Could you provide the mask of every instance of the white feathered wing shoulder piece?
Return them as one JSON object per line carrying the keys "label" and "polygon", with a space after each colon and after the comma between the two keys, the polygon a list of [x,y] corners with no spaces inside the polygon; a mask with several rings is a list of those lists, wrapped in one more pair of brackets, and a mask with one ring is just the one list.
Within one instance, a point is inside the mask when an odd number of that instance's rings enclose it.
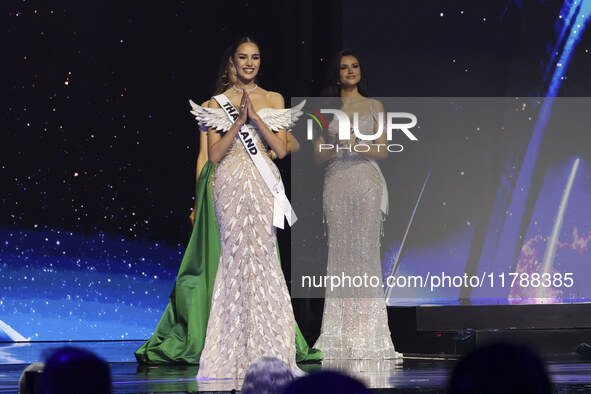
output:
{"label": "white feathered wing shoulder piece", "polygon": [[[302,102],[292,108],[282,109],[264,108],[258,111],[258,114],[269,128],[276,132],[281,129],[291,129],[297,120],[303,113],[302,109],[307,101],[303,100]],[[226,132],[230,129],[233,123],[229,119],[223,109],[219,108],[208,108],[198,105],[191,100],[188,100],[192,108],[190,112],[193,114],[201,126],[210,127]]]}
{"label": "white feathered wing shoulder piece", "polygon": [[302,102],[292,108],[282,109],[264,108],[257,112],[270,129],[276,132],[280,129],[291,129],[297,120],[303,113],[302,109],[306,102],[304,99]]}
{"label": "white feathered wing shoulder piece", "polygon": [[196,120],[200,123],[200,125],[206,129],[210,127],[221,131],[226,132],[230,129],[233,123],[229,119],[223,109],[219,108],[209,108],[203,107],[197,104],[191,100],[188,100],[192,108],[190,113],[194,115]]}

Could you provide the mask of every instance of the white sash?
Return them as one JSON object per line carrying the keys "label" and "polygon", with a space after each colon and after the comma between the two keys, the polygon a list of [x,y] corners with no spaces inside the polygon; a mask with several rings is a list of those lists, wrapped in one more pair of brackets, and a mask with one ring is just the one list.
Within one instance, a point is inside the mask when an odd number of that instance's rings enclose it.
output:
{"label": "white sash", "polygon": [[[277,181],[271,169],[261,154],[249,129],[246,124],[241,127],[238,133],[239,138],[266,184],[274,197],[273,226],[284,229],[284,215],[287,221],[290,227],[298,220],[286,195],[283,183],[281,178]],[[238,112],[227,97],[223,94],[221,94],[213,97],[225,112],[233,123],[238,116]]]}

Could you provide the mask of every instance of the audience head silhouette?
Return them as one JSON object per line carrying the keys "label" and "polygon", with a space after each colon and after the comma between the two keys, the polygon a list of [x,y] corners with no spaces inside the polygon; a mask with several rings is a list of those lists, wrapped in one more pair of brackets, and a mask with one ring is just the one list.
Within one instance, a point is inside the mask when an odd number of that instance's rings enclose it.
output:
{"label": "audience head silhouette", "polygon": [[448,393],[453,394],[464,394],[473,393],[490,394],[495,393],[514,394],[540,394],[551,393],[551,385],[543,363],[535,353],[527,348],[516,345],[501,343],[497,343],[480,348],[469,354],[457,364],[450,379]]}
{"label": "audience head silhouette", "polygon": [[36,394],[41,390],[38,386],[38,380],[37,376],[41,376],[44,366],[44,364],[40,362],[34,362],[26,367],[22,373],[19,382],[19,394]]}
{"label": "audience head silhouette", "polygon": [[281,393],[286,385],[295,378],[289,367],[284,361],[274,357],[261,357],[252,363],[245,375],[244,382],[241,391],[242,394],[272,394]]}
{"label": "audience head silhouette", "polygon": [[294,381],[288,386],[284,392],[286,394],[298,394],[302,393],[311,394],[340,393],[338,394],[369,394],[370,392],[361,382],[351,377],[338,372],[328,371],[323,371],[310,374]]}
{"label": "audience head silhouette", "polygon": [[63,347],[51,353],[46,360],[42,378],[42,393],[47,394],[107,394],[111,393],[111,379],[109,366],[105,361],[89,351],[72,347]]}

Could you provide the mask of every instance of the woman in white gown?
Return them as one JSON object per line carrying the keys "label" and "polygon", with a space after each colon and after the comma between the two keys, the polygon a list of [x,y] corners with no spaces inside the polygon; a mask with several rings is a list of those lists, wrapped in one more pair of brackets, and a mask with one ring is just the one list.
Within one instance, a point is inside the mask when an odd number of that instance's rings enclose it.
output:
{"label": "woman in white gown", "polygon": [[[255,84],[255,78],[260,67],[261,57],[258,45],[245,36],[233,46],[231,61],[237,80],[224,94],[240,114],[232,123],[214,99],[210,100],[210,108],[202,108],[199,121],[208,125],[209,160],[218,164],[214,177],[213,189],[215,210],[220,229],[221,255],[213,292],[204,348],[199,363],[198,379],[242,378],[253,361],[263,356],[276,357],[287,363],[294,373],[301,374],[296,364],[295,321],[290,298],[277,254],[275,229],[273,225],[274,198],[239,138],[238,133],[242,125],[247,125],[260,152],[267,152],[268,146],[281,158],[286,155],[286,129],[291,125],[291,111],[284,108],[284,101],[280,94],[264,90]],[[281,179],[277,168],[266,153],[261,155],[276,179]]]}
{"label": "woman in white gown", "polygon": [[[380,242],[382,219],[382,203],[387,204],[387,193],[383,202],[383,191],[386,186],[376,161],[387,157],[387,150],[370,144],[387,144],[385,131],[377,141],[362,142],[356,139],[352,130],[349,140],[339,140],[339,125],[336,117],[329,125],[326,136],[319,135],[315,140],[315,158],[318,163],[329,161],[326,170],[323,197],[324,212],[328,238],[328,276],[373,277],[381,278]],[[373,287],[368,285],[359,287],[343,287],[332,290],[327,289],[320,337],[314,346],[323,350],[324,360],[339,359],[391,359],[402,358],[401,354],[396,352],[389,331],[383,286]],[[366,97],[366,90],[359,58],[349,51],[341,51],[336,55],[329,72],[331,81],[326,95],[342,98],[341,110],[349,116],[351,126],[354,120],[353,113],[358,113],[358,129],[363,134],[375,134],[378,118],[377,114],[385,110],[380,102]],[[362,143],[372,146],[364,153],[349,152],[345,149],[319,150],[319,145],[327,143],[344,147]]]}

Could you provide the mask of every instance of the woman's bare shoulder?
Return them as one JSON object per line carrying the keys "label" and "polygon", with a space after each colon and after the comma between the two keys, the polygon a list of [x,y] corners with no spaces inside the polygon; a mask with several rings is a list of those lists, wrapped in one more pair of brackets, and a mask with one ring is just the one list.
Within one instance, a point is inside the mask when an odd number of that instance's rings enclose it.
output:
{"label": "woman's bare shoulder", "polygon": [[266,100],[270,103],[271,108],[281,109],[285,108],[285,105],[283,96],[279,93],[271,91],[267,91],[265,95],[266,96]]}
{"label": "woman's bare shoulder", "polygon": [[370,100],[372,107],[376,110],[382,110],[383,112],[384,107],[381,101],[380,101],[376,99],[371,98]]}

